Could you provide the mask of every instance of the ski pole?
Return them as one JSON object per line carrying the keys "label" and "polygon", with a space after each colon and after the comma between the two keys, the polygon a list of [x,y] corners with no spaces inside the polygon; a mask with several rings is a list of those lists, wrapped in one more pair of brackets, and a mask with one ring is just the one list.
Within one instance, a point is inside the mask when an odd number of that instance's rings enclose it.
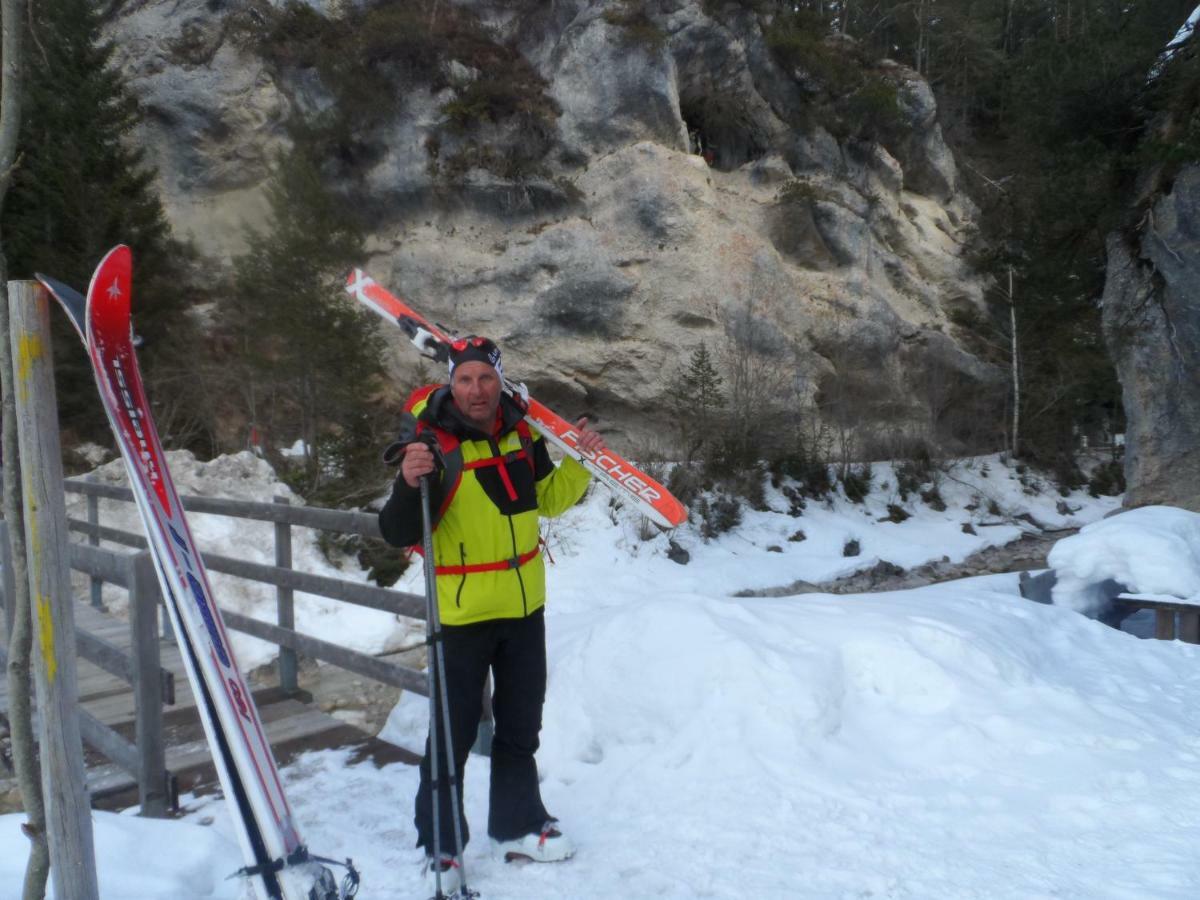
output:
{"label": "ski pole", "polygon": [[426,628],[431,657],[428,663],[430,694],[430,740],[431,748],[430,773],[432,788],[436,898],[442,898],[441,879],[440,831],[438,746],[438,707],[440,698],[442,728],[441,733],[446,757],[447,775],[455,840],[454,859],[459,868],[462,897],[470,897],[463,859],[463,841],[448,697],[445,681],[445,668],[436,582],[432,528],[429,476],[425,475],[420,478],[423,532],[423,552],[427,607],[427,623]]}

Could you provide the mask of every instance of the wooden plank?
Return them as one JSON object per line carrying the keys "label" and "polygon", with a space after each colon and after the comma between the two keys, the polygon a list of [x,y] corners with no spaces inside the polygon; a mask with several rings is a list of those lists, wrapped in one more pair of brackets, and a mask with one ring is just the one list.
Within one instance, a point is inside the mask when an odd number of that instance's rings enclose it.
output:
{"label": "wooden plank", "polygon": [[1200,602],[1166,595],[1151,595],[1121,594],[1112,601],[1133,609],[1169,609],[1177,612],[1192,611],[1200,611]]}
{"label": "wooden plank", "polygon": [[423,673],[296,632],[287,630],[232,611],[221,610],[227,627],[276,644],[290,647],[305,655],[324,661],[383,683],[403,688],[425,696],[428,694],[427,679]]}
{"label": "wooden plank", "polygon": [[114,730],[97,719],[85,710],[80,710],[80,731],[89,745],[98,750],[128,773],[137,773],[139,764],[139,752],[136,746],[121,736]]}
{"label": "wooden plank", "polygon": [[[367,513],[311,507],[287,506],[282,508],[272,503],[265,503],[188,495],[180,497],[184,510],[260,521],[279,522],[322,530],[356,534],[374,538],[380,538],[377,516]],[[88,482],[82,479],[73,478],[66,481],[66,489],[74,493],[132,502],[132,492],[126,487]]]}
{"label": "wooden plank", "polygon": [[98,893],[90,804],[86,786],[77,697],[73,599],[71,595],[66,515],[51,345],[49,294],[35,282],[8,282],[14,387],[31,601],[34,617],[34,663],[40,726],[38,730],[47,834],[55,896],[83,900],[96,900]]}
{"label": "wooden plank", "polygon": [[137,771],[141,812],[143,816],[165,817],[168,801],[164,774],[166,770],[157,610],[159,596],[157,578],[150,552],[138,553],[130,562],[129,623],[133,664],[133,689],[135,696],[136,740],[139,759]]}
{"label": "wooden plank", "polygon": [[[283,522],[275,522],[275,564],[277,568],[291,570],[293,562],[291,526]],[[279,647],[278,667],[280,686],[286,691],[295,691],[298,685],[297,679],[298,659],[294,650],[286,647]],[[276,586],[277,622],[281,628],[294,630],[294,590],[288,587]],[[276,504],[286,505],[288,501],[286,497],[278,496],[273,499]]]}
{"label": "wooden plank", "polygon": [[[103,579],[93,574],[89,580],[90,605],[97,610],[103,609],[102,597]],[[87,519],[90,525],[99,526],[99,498],[95,496],[86,497]],[[94,547],[99,546],[99,538],[94,536],[89,539],[89,544]],[[94,481],[97,476],[91,475],[87,480]]]}
{"label": "wooden plank", "polygon": [[[273,748],[299,740],[304,740],[336,732],[346,733],[347,724],[325,713],[305,706],[296,701],[285,701],[260,708],[260,716],[267,739]],[[167,748],[166,767],[176,778],[196,769],[212,767],[211,753],[206,739],[201,737]],[[115,766],[96,767],[88,773],[89,787],[95,797],[132,789],[136,783],[132,777]],[[357,732],[365,740],[367,735]]]}
{"label": "wooden plank", "polygon": [[1155,637],[1159,639],[1168,640],[1173,640],[1175,637],[1175,613],[1172,609],[1156,608],[1155,613]]}
{"label": "wooden plank", "polygon": [[[426,604],[423,596],[326,576],[316,575],[278,566],[266,565],[200,551],[207,570],[276,586],[277,588],[303,592],[417,619],[424,619]],[[86,534],[98,533],[102,539],[142,548],[148,546],[143,536],[104,527],[94,529],[82,520],[72,519],[69,524],[73,531]]]}
{"label": "wooden plank", "polygon": [[1193,644],[1200,644],[1200,612],[1191,611],[1193,612],[1181,612],[1179,615],[1179,638],[1181,641]]}
{"label": "wooden plank", "polygon": [[322,576],[215,555],[202,553],[205,562],[210,570],[342,601],[365,607],[423,620],[425,613],[425,598],[421,596],[360,583]]}
{"label": "wooden plank", "polygon": [[77,543],[69,543],[70,567],[105,581],[123,587],[128,587],[128,576],[127,559],[129,555]]}

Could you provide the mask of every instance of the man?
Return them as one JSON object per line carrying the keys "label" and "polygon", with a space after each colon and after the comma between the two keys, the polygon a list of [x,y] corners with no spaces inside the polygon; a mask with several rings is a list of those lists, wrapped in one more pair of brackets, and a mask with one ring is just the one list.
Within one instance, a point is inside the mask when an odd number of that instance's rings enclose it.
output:
{"label": "man", "polygon": [[[557,516],[581,499],[590,478],[588,471],[571,458],[554,467],[542,438],[526,425],[519,403],[504,392],[499,348],[490,339],[474,336],[456,341],[450,350],[450,384],[420,388],[409,397],[398,440],[385,451],[385,460],[402,464],[391,495],[379,517],[381,532],[390,544],[405,547],[420,544],[423,534],[419,486],[421,477],[429,475],[437,583],[458,790],[461,798],[463,770],[477,730],[488,669],[493,677],[494,736],[492,741],[488,832],[500,854],[547,862],[569,858],[575,850],[542,803],[535,760],[546,685],[546,659],[544,626],[545,572],[540,546],[539,516]],[[441,860],[434,861],[430,747],[427,739],[415,807],[418,846],[426,848],[428,873],[435,864],[442,870],[442,890],[452,894],[460,881],[452,860],[455,844],[448,789],[438,790]],[[579,446],[586,451],[603,451],[605,443],[579,420]],[[444,740],[439,745],[438,773],[447,773]],[[460,822],[464,843],[470,835],[460,803]],[[434,438],[441,460],[424,440]]]}

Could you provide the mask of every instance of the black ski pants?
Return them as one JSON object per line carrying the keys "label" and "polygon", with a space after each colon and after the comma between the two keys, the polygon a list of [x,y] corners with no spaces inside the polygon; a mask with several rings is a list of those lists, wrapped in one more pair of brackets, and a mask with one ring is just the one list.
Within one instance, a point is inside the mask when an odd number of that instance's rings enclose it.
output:
{"label": "black ski pants", "polygon": [[[540,609],[526,618],[492,620],[465,626],[442,626],[446,687],[450,708],[451,727],[464,846],[470,835],[462,809],[463,771],[481,719],[483,693],[489,668],[493,678],[494,735],[492,740],[488,835],[498,840],[510,840],[539,831],[550,817],[541,800],[535,756],[539,741],[546,684],[546,660],[544,610]],[[430,743],[427,739],[415,804],[417,845],[433,853],[432,783],[430,776]],[[444,740],[438,742],[440,851],[451,855],[455,848]],[[438,730],[440,738],[442,718],[439,707]]]}

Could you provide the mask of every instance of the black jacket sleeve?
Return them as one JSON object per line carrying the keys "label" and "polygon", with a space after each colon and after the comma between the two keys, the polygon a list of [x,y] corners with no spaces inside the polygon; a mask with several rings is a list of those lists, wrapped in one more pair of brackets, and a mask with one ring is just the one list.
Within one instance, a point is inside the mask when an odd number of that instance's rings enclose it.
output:
{"label": "black jacket sleeve", "polygon": [[407,547],[421,542],[423,534],[419,489],[410,488],[404,480],[402,475],[397,474],[390,497],[379,514],[379,525],[382,536],[389,544],[399,547]]}
{"label": "black jacket sleeve", "polygon": [[[421,543],[423,536],[423,523],[419,488],[409,487],[401,473],[397,472],[390,497],[379,514],[379,525],[382,536],[389,544],[399,547],[407,547]],[[402,418],[397,442],[389,447],[388,454],[399,444],[411,441],[416,437],[416,419],[408,412]],[[430,491],[431,512],[439,509],[442,499],[441,471],[431,478]]]}

